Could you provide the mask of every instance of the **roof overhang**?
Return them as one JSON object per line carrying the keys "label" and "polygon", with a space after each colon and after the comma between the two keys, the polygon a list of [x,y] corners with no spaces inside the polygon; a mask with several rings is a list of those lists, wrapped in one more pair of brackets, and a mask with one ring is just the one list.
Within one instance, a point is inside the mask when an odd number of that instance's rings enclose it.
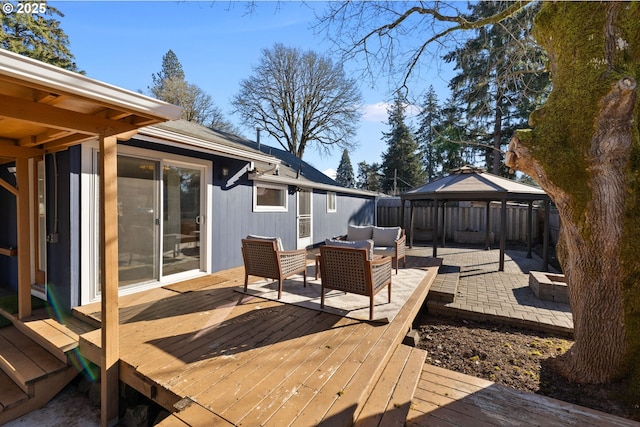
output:
{"label": "roof overhang", "polygon": [[59,151],[99,136],[117,136],[127,140],[141,127],[179,118],[181,114],[180,108],[144,95],[101,82],[15,53],[0,49],[0,164],[19,158],[39,156],[46,152]]}
{"label": "roof overhang", "polygon": [[253,173],[249,173],[248,178],[254,181],[285,185],[290,185],[302,188],[314,189],[361,196],[366,197],[377,197],[377,193],[371,192],[369,191],[330,185],[316,182],[307,179],[290,177],[279,175]]}
{"label": "roof overhang", "polygon": [[155,127],[151,126],[140,129],[136,139],[171,146],[182,147],[186,147],[192,150],[242,160],[262,162],[269,164],[279,164],[282,162],[276,157],[253,150],[246,149],[228,146],[221,141],[218,143],[211,139],[206,140],[181,133]]}

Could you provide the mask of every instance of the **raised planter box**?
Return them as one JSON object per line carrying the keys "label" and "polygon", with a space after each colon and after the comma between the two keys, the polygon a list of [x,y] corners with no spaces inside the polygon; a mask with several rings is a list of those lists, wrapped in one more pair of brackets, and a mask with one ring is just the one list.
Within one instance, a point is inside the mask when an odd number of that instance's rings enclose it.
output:
{"label": "raised planter box", "polygon": [[534,271],[530,271],[529,276],[529,286],[537,297],[542,300],[564,303],[568,304],[569,300],[567,290],[567,286],[564,275],[560,274]]}
{"label": "raised planter box", "polygon": [[[455,230],[454,233],[454,241],[458,243],[471,244],[485,244],[486,232],[484,231],[463,231]],[[494,233],[490,231],[489,236],[489,243],[494,243]]]}
{"label": "raised planter box", "polygon": [[413,238],[414,240],[425,241],[432,241],[433,237],[432,228],[414,228],[413,231]]}

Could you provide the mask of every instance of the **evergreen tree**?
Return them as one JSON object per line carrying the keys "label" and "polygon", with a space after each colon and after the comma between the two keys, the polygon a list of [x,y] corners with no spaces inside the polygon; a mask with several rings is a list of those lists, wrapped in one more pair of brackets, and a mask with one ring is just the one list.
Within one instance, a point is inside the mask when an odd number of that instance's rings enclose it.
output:
{"label": "evergreen tree", "polygon": [[354,174],[353,169],[347,149],[344,149],[343,152],[342,157],[336,172],[336,181],[340,184],[346,187],[353,187],[355,183]]}
{"label": "evergreen tree", "polygon": [[60,23],[54,16],[65,17],[59,10],[47,3],[45,10],[41,13],[0,13],[0,48],[14,52],[71,71],[78,71],[74,57],[69,48],[70,43],[67,35],[60,27]]}
{"label": "evergreen tree", "polygon": [[377,192],[381,191],[381,181],[380,164],[376,163],[368,164],[364,161],[358,163],[358,177],[356,186],[360,189],[372,191]]}
{"label": "evergreen tree", "polygon": [[170,49],[163,57],[160,71],[152,75],[153,85],[148,88],[154,97],[182,108],[182,119],[193,122],[219,130],[231,133],[239,133],[237,127],[225,119],[220,108],[215,105],[213,98],[198,86],[187,81],[181,64],[174,52]]}
{"label": "evergreen tree", "polygon": [[162,58],[161,70],[159,72],[152,75],[153,86],[149,88],[151,92],[156,98],[166,100],[162,97],[165,97],[176,89],[172,87],[166,87],[169,85],[177,85],[181,82],[185,82],[185,75],[182,66],[175,53],[170,49]]}
{"label": "evergreen tree", "polygon": [[[549,86],[549,73],[542,72],[547,58],[542,49],[536,44],[531,36],[532,19],[539,7],[522,8],[522,10],[498,24],[485,26],[476,30],[476,37],[470,39],[461,47],[444,56],[447,62],[455,62],[455,68],[460,73],[452,79],[449,85],[459,101],[463,103],[470,130],[477,136],[475,142],[485,144],[489,147],[485,150],[487,167],[495,174],[502,172],[502,162],[501,153],[514,129],[527,125],[529,115],[544,99]],[[511,6],[511,2],[492,1],[476,2],[468,19],[473,21],[496,14]]]}
{"label": "evergreen tree", "polygon": [[424,183],[425,179],[425,173],[421,163],[422,153],[410,129],[405,122],[405,114],[406,102],[404,98],[397,96],[389,111],[389,124],[391,128],[390,132],[385,134],[388,146],[387,150],[383,155],[383,160],[381,168],[383,173],[381,187],[384,192],[395,195]]}
{"label": "evergreen tree", "polygon": [[423,157],[422,161],[425,169],[426,178],[429,180],[437,176],[439,165],[436,157],[437,153],[435,142],[439,133],[438,128],[441,126],[442,116],[434,88],[430,86],[423,103],[418,119],[419,127],[416,133],[416,140],[423,152]]}

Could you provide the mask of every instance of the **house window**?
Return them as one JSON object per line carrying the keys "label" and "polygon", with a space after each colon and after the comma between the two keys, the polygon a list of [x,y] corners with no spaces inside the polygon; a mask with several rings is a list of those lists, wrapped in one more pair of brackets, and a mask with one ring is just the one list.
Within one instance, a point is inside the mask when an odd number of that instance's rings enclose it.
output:
{"label": "house window", "polygon": [[287,199],[287,187],[283,186],[260,183],[254,185],[253,209],[257,212],[284,212],[288,210]]}
{"label": "house window", "polygon": [[327,192],[327,212],[336,212],[337,210],[337,202],[336,193],[334,192]]}

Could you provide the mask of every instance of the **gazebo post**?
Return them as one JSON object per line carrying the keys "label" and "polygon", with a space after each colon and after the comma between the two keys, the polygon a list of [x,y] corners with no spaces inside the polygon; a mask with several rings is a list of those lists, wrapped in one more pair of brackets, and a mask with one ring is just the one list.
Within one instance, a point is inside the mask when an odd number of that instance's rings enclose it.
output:
{"label": "gazebo post", "polygon": [[432,233],[433,251],[432,255],[435,259],[437,256],[437,247],[439,235],[438,234],[439,229],[438,218],[438,203],[437,199],[434,199],[433,214],[432,219],[433,217],[433,231]]}
{"label": "gazebo post", "polygon": [[533,201],[528,201],[527,220],[527,258],[532,258],[532,244],[533,224],[532,218],[533,206]]}
{"label": "gazebo post", "polygon": [[549,232],[550,210],[550,201],[546,199],[544,203],[545,211],[544,227],[543,240],[543,258],[542,271],[548,271],[548,267],[549,257],[548,253],[549,251]]}
{"label": "gazebo post", "polygon": [[446,246],[445,237],[446,239],[446,212],[445,214],[446,208],[446,201],[443,201],[442,208],[442,239],[441,244],[444,249]]}
{"label": "gazebo post", "polygon": [[[414,206],[413,201],[410,201],[410,223],[409,227],[410,231],[410,248],[413,248],[414,228]],[[403,207],[404,209],[404,204]]]}
{"label": "gazebo post", "polygon": [[499,271],[504,271],[505,245],[506,247],[506,207],[507,205],[505,197],[501,202],[501,215],[500,248],[499,267]]}
{"label": "gazebo post", "polygon": [[491,249],[490,236],[490,205],[491,201],[489,199],[486,203],[485,220],[485,244],[486,250],[490,250]]}

